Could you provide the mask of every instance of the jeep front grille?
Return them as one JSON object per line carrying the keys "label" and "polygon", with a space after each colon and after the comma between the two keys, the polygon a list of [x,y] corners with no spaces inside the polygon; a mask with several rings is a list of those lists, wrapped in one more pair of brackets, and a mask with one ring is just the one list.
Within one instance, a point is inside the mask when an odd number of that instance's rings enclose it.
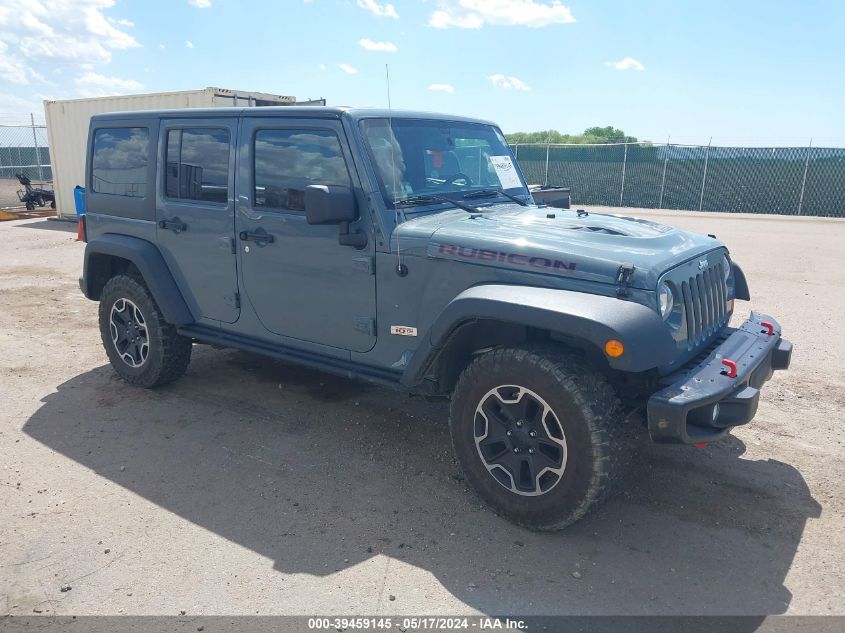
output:
{"label": "jeep front grille", "polygon": [[711,266],[680,282],[686,328],[687,340],[690,347],[694,347],[706,339],[717,330],[723,326],[728,316],[727,309],[727,289],[725,283],[723,265],[719,263]]}

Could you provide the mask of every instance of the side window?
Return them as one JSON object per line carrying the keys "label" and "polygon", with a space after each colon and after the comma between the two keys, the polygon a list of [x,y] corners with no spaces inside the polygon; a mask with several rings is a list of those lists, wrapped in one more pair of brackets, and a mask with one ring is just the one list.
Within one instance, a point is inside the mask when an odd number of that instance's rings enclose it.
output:
{"label": "side window", "polygon": [[94,133],[91,182],[92,191],[99,193],[140,198],[145,197],[147,192],[149,135],[148,128],[140,127],[99,128]]}
{"label": "side window", "polygon": [[350,186],[350,179],[337,135],[333,131],[323,130],[264,129],[256,131],[253,150],[254,162],[254,207],[291,210],[304,213],[304,191],[306,186],[314,184]]}
{"label": "side window", "polygon": [[171,198],[209,202],[224,203],[228,201],[230,138],[228,129],[216,128],[186,128],[169,130],[167,134],[165,184],[165,196]]}

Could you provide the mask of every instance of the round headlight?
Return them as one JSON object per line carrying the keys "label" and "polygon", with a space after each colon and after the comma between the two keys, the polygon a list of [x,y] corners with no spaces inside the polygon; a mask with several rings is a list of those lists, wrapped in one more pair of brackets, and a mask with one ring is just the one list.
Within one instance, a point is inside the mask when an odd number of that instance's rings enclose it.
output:
{"label": "round headlight", "polygon": [[664,320],[668,318],[672,311],[674,300],[671,288],[665,283],[661,283],[658,289],[658,304],[660,315]]}

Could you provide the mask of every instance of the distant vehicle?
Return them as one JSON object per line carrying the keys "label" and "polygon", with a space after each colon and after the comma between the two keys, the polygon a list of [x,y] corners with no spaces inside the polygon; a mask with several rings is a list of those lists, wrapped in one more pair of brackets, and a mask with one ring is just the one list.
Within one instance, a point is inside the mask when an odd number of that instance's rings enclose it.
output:
{"label": "distant vehicle", "polygon": [[530,192],[535,203],[547,205],[551,207],[569,209],[571,205],[571,188],[567,187],[536,185],[529,185]]}
{"label": "distant vehicle", "polygon": [[87,242],[81,288],[88,298],[98,301],[101,337],[114,370],[130,384],[151,388],[174,380],[186,372],[194,342],[229,346],[429,396],[451,399],[450,425],[454,449],[470,483],[495,510],[520,525],[544,531],[574,523],[604,498],[628,450],[628,430],[638,413],[654,442],[696,444],[716,441],[754,416],[763,383],[790,363],[792,347],[773,318],[756,312],[736,329],[728,326],[736,299],[750,299],[744,274],[720,240],[637,219],[537,206],[498,126],[462,117],[335,108],[271,108],[151,111],[93,116],[89,132],[84,227]]}
{"label": "distant vehicle", "polygon": [[56,209],[55,195],[53,190],[40,187],[33,187],[31,179],[19,172],[16,177],[24,189],[17,192],[19,200],[24,203],[27,210],[33,210],[37,207],[45,207],[48,203],[52,209]]}

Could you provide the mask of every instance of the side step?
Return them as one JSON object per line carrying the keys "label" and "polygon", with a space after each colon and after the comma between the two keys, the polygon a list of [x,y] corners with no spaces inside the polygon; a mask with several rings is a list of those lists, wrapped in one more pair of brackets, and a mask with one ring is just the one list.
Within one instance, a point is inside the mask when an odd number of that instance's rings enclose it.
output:
{"label": "side step", "polygon": [[393,372],[360,365],[337,358],[324,356],[305,351],[277,345],[271,345],[261,341],[197,325],[190,325],[178,328],[177,332],[181,335],[199,340],[209,344],[238,349],[287,361],[350,379],[361,380],[400,390],[407,389],[400,384],[401,373]]}

